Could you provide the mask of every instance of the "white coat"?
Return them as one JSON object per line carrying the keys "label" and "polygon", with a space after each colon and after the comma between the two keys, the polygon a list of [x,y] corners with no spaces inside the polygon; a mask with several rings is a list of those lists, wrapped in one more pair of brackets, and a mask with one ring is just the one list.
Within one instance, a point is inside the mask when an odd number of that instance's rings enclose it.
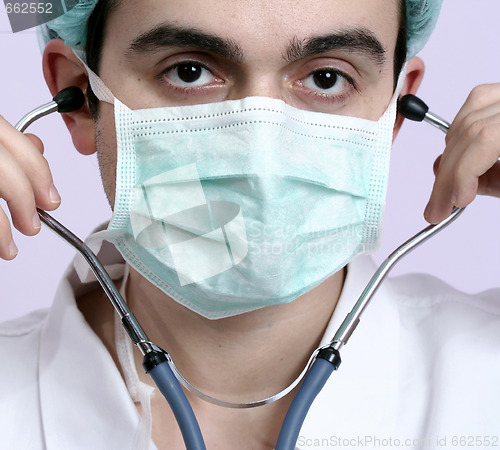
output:
{"label": "white coat", "polygon": [[[500,447],[500,289],[473,296],[459,292],[440,281],[427,275],[411,275],[386,281],[362,317],[360,324],[342,353],[342,366],[332,376],[314,403],[301,431],[297,446],[302,449],[346,448],[351,449],[384,448],[443,449]],[[123,450],[137,448],[138,413],[127,387],[107,350],[85,321],[75,304],[75,294],[84,288],[71,267],[61,283],[52,307],[0,325],[0,449],[47,449],[52,450],[85,449]],[[325,343],[331,339],[376,268],[369,257],[359,257],[349,265],[344,288],[324,338]],[[144,448],[156,449],[149,435]],[[118,277],[124,266],[114,265],[112,270]]]}

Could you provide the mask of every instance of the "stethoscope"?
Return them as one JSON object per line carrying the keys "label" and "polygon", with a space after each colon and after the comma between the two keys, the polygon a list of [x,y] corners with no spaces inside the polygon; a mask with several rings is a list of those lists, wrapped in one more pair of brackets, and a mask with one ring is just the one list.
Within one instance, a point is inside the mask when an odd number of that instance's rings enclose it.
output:
{"label": "stethoscope", "polygon": [[[119,316],[125,329],[132,341],[140,350],[143,355],[143,367],[153,380],[170,405],[179,426],[187,449],[205,449],[203,438],[196,418],[181,385],[206,401],[229,408],[251,408],[271,403],[287,395],[302,381],[285,417],[276,445],[276,450],[287,450],[294,449],[303,423],[311,405],[333,372],[338,369],[341,363],[340,350],[348,341],[360,321],[360,317],[390,271],[401,258],[456,220],[463,211],[463,208],[456,208],[449,217],[438,224],[428,226],[395,250],[378,268],[349,314],[345,318],[330,343],[315,350],[310,357],[306,366],[292,384],[276,395],[259,401],[240,403],[224,401],[205,394],[194,387],[178,371],[168,352],[150,341],[118,291],[103,266],[91,249],[70,231],[44,211],[37,208],[41,221],[78,251],[86,260]],[[82,91],[75,87],[68,87],[57,94],[50,103],[41,106],[23,117],[15,126],[19,131],[24,132],[29,125],[40,118],[53,112],[66,113],[74,111],[82,107],[85,101]],[[413,95],[407,95],[398,100],[398,113],[411,120],[428,122],[447,133],[450,126],[445,120],[431,113],[425,103]]]}

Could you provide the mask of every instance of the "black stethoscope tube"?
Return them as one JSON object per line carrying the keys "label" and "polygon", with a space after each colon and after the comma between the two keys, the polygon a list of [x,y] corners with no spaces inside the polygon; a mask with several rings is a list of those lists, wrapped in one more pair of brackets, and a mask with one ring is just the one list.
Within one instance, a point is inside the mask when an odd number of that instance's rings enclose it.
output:
{"label": "black stethoscope tube", "polygon": [[280,433],[274,450],[290,450],[294,449],[303,423],[313,402],[328,380],[333,372],[337,367],[329,361],[322,359],[318,357],[314,362],[309,371],[306,375],[290,406],[281,428]]}
{"label": "black stethoscope tube", "polygon": [[186,448],[190,450],[205,450],[205,445],[198,422],[195,416],[191,406],[181,386],[166,361],[164,361],[148,371],[154,382],[169,404],[181,431]]}

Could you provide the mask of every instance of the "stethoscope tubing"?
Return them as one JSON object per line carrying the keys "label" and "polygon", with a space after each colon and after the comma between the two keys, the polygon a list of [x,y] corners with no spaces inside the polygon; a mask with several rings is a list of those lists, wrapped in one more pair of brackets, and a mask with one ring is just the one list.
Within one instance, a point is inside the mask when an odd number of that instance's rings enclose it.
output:
{"label": "stethoscope tubing", "polygon": [[293,450],[296,445],[302,425],[306,417],[313,402],[324,386],[332,374],[337,368],[327,360],[318,358],[314,362],[304,379],[291,404],[281,428],[280,433],[274,450]]}
{"label": "stethoscope tubing", "polygon": [[148,372],[152,379],[171,407],[178,425],[181,431],[186,448],[190,450],[203,450],[206,448],[198,422],[191,406],[177,379],[170,368],[167,362],[163,362],[152,369]]}

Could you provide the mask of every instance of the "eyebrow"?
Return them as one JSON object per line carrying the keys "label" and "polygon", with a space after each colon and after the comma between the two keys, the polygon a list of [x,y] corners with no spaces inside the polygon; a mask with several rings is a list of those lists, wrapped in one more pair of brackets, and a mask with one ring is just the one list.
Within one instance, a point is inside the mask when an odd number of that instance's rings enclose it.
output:
{"label": "eyebrow", "polygon": [[[239,63],[243,60],[243,52],[241,48],[235,41],[206,33],[196,29],[181,27],[165,23],[141,34],[132,41],[126,51],[126,56],[131,57],[141,54],[154,53],[166,47],[191,47],[212,53]],[[373,32],[364,27],[358,27],[341,30],[331,34],[299,40],[297,37],[293,38],[283,56],[286,61],[290,63],[306,57],[312,56],[334,50],[340,50],[363,55],[374,61],[378,65],[383,65],[386,59],[386,51]]]}
{"label": "eyebrow", "polygon": [[341,30],[338,32],[322,36],[309,38],[302,40],[295,38],[290,45],[284,57],[289,62],[293,62],[306,57],[311,56],[333,50],[340,50],[358,54],[367,57],[380,66],[386,61],[386,51],[382,44],[372,31],[364,27],[360,27]]}
{"label": "eyebrow", "polygon": [[207,51],[228,59],[240,62],[243,58],[243,53],[240,47],[232,40],[223,38],[205,33],[194,29],[190,29],[167,24],[162,24],[140,35],[131,42],[126,52],[126,56],[131,57],[135,55],[147,53],[153,53],[158,51],[165,47],[192,47]]}

